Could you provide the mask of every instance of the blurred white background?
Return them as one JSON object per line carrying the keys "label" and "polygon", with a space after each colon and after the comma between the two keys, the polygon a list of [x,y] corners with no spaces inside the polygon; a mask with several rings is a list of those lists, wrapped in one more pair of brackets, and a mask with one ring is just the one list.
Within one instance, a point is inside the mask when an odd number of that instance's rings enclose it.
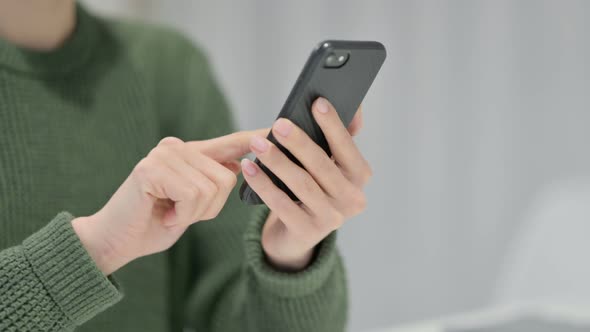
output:
{"label": "blurred white background", "polygon": [[[85,0],[92,7],[103,13],[157,22],[177,27],[206,49],[242,128],[248,129],[271,125],[313,46],[322,39],[368,39],[381,41],[388,48],[388,59],[365,100],[365,127],[358,141],[375,171],[374,179],[368,188],[369,210],[345,226],[340,235],[341,248],[348,267],[351,290],[351,332],[469,310],[521,294],[516,288],[536,283],[540,289],[550,287],[543,279],[544,269],[527,276],[527,264],[520,264],[517,257],[530,257],[535,250],[519,250],[521,244],[543,246],[544,241],[522,240],[523,234],[534,233],[537,218],[559,230],[568,225],[568,218],[577,219],[573,227],[585,228],[590,217],[588,209],[578,208],[573,217],[564,201],[576,201],[575,206],[590,206],[590,186],[580,186],[576,180],[590,174],[590,61],[590,2],[579,0],[468,1],[314,0],[282,1],[175,0],[161,1]],[[575,246],[564,254],[576,269],[590,248]],[[566,234],[551,245],[556,250],[571,240]],[[552,282],[564,284],[557,274]],[[543,211],[553,211],[546,218]]]}

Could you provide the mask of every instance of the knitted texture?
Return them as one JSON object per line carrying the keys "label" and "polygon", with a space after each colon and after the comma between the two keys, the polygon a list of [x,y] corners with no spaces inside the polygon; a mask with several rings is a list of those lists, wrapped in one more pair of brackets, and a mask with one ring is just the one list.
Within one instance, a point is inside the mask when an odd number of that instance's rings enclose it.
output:
{"label": "knitted texture", "polygon": [[26,239],[22,246],[12,248],[2,251],[0,271],[0,292],[3,304],[0,308],[0,331],[33,331],[66,330],[83,323],[109,306],[117,302],[122,296],[113,283],[106,279],[94,264],[81,244],[71,226],[72,215],[66,213],[61,213],[45,227]]}
{"label": "knitted texture", "polygon": [[201,51],[180,35],[167,29],[148,25],[97,18],[78,6],[76,30],[60,49],[49,52],[22,50],[0,39],[0,331],[286,331],[342,331],[346,322],[347,296],[344,269],[336,248],[335,233],[318,245],[316,256],[308,268],[298,273],[281,273],[268,266],[260,243],[261,231],[268,213],[267,207],[250,207],[241,202],[235,189],[217,219],[192,225],[169,251],[133,261],[108,278],[103,276],[83,247],[71,226],[73,216],[87,216],[99,210],[142,158],[165,136],[175,136],[185,140],[201,140],[230,133],[235,130],[228,106]]}

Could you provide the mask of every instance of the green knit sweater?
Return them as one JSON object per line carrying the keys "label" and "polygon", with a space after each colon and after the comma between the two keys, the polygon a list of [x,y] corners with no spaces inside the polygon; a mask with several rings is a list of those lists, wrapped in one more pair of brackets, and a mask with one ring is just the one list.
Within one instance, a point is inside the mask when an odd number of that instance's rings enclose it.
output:
{"label": "green knit sweater", "polygon": [[266,208],[253,208],[242,204],[234,190],[224,209],[216,219],[191,226],[177,244],[166,252],[138,259],[106,279],[98,270],[71,227],[71,218],[93,214],[104,205],[136,164],[162,137],[170,135],[187,140],[200,140],[225,134],[234,130],[229,112],[202,53],[184,38],[168,29],[96,18],[78,6],[76,30],[60,49],[46,53],[22,50],[0,39],[0,331],[184,331],[340,331],[344,329],[347,307],[345,276],[332,234],[320,244],[313,262],[305,271],[290,274],[276,271],[266,263],[260,242],[261,231],[267,212]]}

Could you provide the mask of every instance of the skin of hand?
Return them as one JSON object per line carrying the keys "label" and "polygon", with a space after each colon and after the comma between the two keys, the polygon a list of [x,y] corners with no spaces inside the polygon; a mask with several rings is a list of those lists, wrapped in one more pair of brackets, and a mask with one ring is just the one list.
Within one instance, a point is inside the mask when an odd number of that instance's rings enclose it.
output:
{"label": "skin of hand", "polygon": [[237,160],[249,152],[249,143],[253,136],[268,134],[269,128],[255,131],[240,132],[205,141],[184,142],[178,138],[170,137],[165,138],[143,159],[136,165],[131,173],[102,209],[93,215],[72,220],[74,230],[100,270],[107,276],[136,258],[165,250],[174,244],[189,226],[197,221],[212,219],[220,212],[237,180],[236,175],[241,170]]}
{"label": "skin of hand", "polygon": [[300,161],[305,169],[295,164],[272,143],[262,136],[255,135],[250,142],[250,148],[257,158],[287,185],[302,202],[298,203],[291,200],[286,194],[273,184],[269,177],[254,163],[244,158],[241,163],[243,173],[247,182],[271,210],[262,232],[262,245],[268,260],[275,268],[285,271],[297,271],[306,267],[312,259],[314,247],[329,234],[343,225],[344,221],[362,212],[366,206],[366,198],[363,192],[364,187],[372,175],[372,171],[368,163],[354,143],[352,136],[356,134],[362,125],[362,111],[360,107],[348,129],[343,125],[334,107],[325,98],[318,98],[312,106],[312,113],[328,142],[333,156],[330,157],[298,127],[289,120],[284,118],[276,120],[272,129],[274,137]]}

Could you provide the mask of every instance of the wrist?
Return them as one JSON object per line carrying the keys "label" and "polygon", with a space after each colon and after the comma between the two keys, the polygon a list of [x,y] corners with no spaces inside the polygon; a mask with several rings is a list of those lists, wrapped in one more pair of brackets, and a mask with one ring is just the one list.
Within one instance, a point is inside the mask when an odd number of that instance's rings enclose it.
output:
{"label": "wrist", "polygon": [[93,216],[89,216],[87,217],[80,217],[72,220],[72,226],[80,241],[97,266],[103,273],[106,276],[111,274],[127,263],[119,259],[115,249],[105,238],[102,231],[100,229],[99,221]]}
{"label": "wrist", "polygon": [[314,252],[313,248],[305,251],[299,254],[283,255],[276,255],[271,253],[264,249],[264,245],[263,247],[264,252],[268,263],[275,269],[279,271],[288,272],[295,272],[300,271],[304,269],[310,264],[313,257]]}
{"label": "wrist", "polygon": [[288,235],[285,227],[275,213],[271,211],[268,216],[262,230],[261,244],[267,263],[276,270],[286,272],[296,272],[305,269],[311,262],[314,255],[315,246],[310,247],[298,241],[294,241],[292,237]]}

